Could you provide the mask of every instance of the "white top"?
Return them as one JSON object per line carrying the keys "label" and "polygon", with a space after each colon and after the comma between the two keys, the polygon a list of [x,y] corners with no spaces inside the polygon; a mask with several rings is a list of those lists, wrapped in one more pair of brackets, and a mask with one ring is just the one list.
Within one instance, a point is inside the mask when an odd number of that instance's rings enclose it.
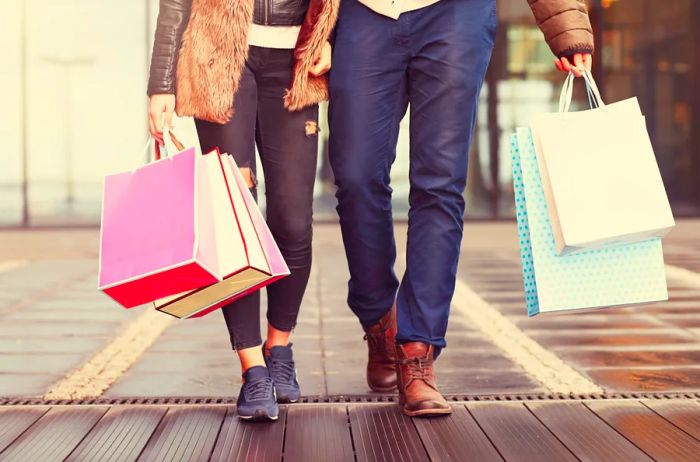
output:
{"label": "white top", "polygon": [[359,2],[378,13],[391,18],[396,19],[403,13],[426,7],[438,2],[440,0],[358,0]]}
{"label": "white top", "polygon": [[295,48],[301,27],[300,25],[294,26],[272,26],[260,25],[252,23],[249,33],[249,45],[260,47],[282,49],[291,49]]}

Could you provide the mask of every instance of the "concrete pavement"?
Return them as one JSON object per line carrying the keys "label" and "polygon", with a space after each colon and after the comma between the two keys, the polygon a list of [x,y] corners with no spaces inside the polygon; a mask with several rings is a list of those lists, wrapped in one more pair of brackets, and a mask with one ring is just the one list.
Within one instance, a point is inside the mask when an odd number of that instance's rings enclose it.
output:
{"label": "concrete pavement", "polygon": [[[700,391],[700,221],[682,221],[665,244],[667,263],[687,272],[670,274],[671,301],[657,304],[526,318],[513,222],[466,224],[459,280],[506,329],[503,334],[536,347],[527,356],[507,351],[479,312],[456,298],[447,337],[448,347],[436,364],[443,393],[456,395],[539,394],[563,389],[584,393],[591,384],[605,392],[651,391]],[[171,322],[149,338],[143,353],[129,359],[126,368],[120,355],[111,359],[99,354],[118,343],[148,307],[125,310],[96,290],[98,230],[0,231],[0,396],[41,397],[98,357],[99,374],[111,378],[101,397],[193,396],[220,397],[236,395],[241,379],[221,315],[215,312],[201,319]],[[315,230],[314,269],[294,339],[299,375],[305,396],[370,395],[364,380],[365,348],[360,327],[345,304],[346,267],[338,227],[320,223]],[[551,379],[536,370],[556,369],[558,364],[571,372]],[[398,248],[403,249],[405,226],[397,225]]]}

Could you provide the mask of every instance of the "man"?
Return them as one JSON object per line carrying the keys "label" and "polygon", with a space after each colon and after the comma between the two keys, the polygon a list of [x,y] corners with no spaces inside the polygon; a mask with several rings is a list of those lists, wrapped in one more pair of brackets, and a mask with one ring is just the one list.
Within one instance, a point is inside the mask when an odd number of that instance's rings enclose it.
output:
{"label": "man", "polygon": [[[399,402],[408,416],[450,414],[450,407],[438,391],[433,372],[433,361],[444,346],[451,298],[453,294],[462,232],[468,152],[475,120],[478,97],[493,46],[497,19],[496,0],[342,0],[334,43],[333,69],[330,78],[330,159],[337,185],[338,210],[350,272],[348,303],[365,329],[369,350],[367,377],[370,388],[377,391],[399,390]],[[528,0],[549,45],[557,57],[556,68],[579,75],[583,67],[590,67],[594,41],[584,0]],[[410,181],[407,268],[400,285],[393,269],[396,256],[391,207],[390,168],[394,159],[399,125],[410,102]]]}

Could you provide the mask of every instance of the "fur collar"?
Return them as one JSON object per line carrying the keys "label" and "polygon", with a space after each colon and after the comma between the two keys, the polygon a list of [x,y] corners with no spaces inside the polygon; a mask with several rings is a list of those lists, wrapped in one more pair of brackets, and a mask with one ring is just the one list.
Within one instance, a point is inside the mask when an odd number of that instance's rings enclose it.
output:
{"label": "fur collar", "polygon": [[[182,116],[191,116],[219,123],[226,123],[232,117],[232,105],[245,64],[248,50],[248,33],[252,20],[253,0],[192,0],[192,9],[188,25],[184,33],[176,71],[177,113]],[[336,22],[340,0],[311,0],[295,49],[295,59],[293,79],[284,97],[284,106],[293,111],[328,99],[327,76],[311,77],[308,72],[318,57]]]}

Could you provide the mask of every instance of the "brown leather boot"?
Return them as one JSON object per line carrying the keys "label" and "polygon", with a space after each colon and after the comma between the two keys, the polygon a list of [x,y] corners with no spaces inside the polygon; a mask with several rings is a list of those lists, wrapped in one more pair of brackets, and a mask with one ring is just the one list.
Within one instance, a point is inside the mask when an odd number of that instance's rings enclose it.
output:
{"label": "brown leather boot", "polygon": [[404,413],[409,416],[433,416],[450,414],[452,411],[450,406],[438,390],[433,369],[433,362],[434,346],[419,342],[411,342],[396,346],[398,370],[399,405],[401,405]]}
{"label": "brown leather boot", "polygon": [[367,382],[370,389],[376,392],[390,392],[395,390],[397,378],[396,369],[395,343],[396,331],[396,310],[394,305],[391,310],[382,317],[379,322],[365,330],[365,335],[364,337],[368,344]]}

